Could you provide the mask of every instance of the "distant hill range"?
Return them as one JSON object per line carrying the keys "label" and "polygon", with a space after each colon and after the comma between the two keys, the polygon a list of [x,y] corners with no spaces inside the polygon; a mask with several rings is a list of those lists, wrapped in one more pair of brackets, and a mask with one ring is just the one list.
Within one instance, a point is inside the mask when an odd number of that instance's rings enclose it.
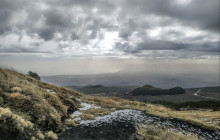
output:
{"label": "distant hill range", "polygon": [[105,86],[102,85],[87,85],[89,86],[85,86],[85,88],[101,88]]}
{"label": "distant hill range", "polygon": [[89,85],[85,86],[67,86],[67,87],[78,91],[85,94],[109,94],[113,95],[118,94],[125,94],[129,93],[138,87],[139,86],[112,86],[96,85]]}
{"label": "distant hill range", "polygon": [[152,96],[157,95],[171,95],[182,94],[186,93],[186,90],[180,87],[176,87],[168,89],[163,89],[159,88],[149,85],[145,85],[145,86],[137,88],[132,91],[132,94],[136,96],[141,95],[154,95]]}
{"label": "distant hill range", "polygon": [[94,85],[115,86],[137,86],[148,84],[167,89],[170,88],[177,86],[177,85],[184,88],[200,87],[209,86],[216,86],[220,83],[219,82],[218,76],[212,77],[209,76],[211,75],[202,75],[196,74],[192,75],[186,74],[175,74],[171,75],[161,74],[157,74],[151,73],[153,74],[133,73],[111,73],[107,74],[103,74],[85,75],[67,75],[45,76],[41,76],[41,81],[55,85],[64,86],[81,86]]}

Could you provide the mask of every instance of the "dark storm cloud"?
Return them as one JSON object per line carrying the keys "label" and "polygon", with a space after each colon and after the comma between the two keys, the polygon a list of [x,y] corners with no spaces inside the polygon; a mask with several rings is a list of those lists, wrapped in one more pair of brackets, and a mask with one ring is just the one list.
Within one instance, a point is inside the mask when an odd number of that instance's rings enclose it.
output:
{"label": "dark storm cloud", "polygon": [[56,30],[55,30],[52,28],[41,28],[43,29],[39,31],[38,34],[40,37],[47,41],[48,40],[50,40],[54,38],[54,34]]}
{"label": "dark storm cloud", "polygon": [[66,38],[69,36],[71,36],[69,30],[70,32],[73,27],[73,29],[79,26],[77,25],[72,23],[71,15],[68,15],[70,14],[65,12],[65,11],[57,9],[56,7],[55,7],[48,10],[42,12],[43,18],[45,20],[40,19],[38,20],[42,20],[42,27],[34,28],[30,29],[30,32],[34,33],[35,32],[42,38],[47,41],[47,40],[51,40],[54,39],[55,35],[55,33],[59,32],[64,34]]}
{"label": "dark storm cloud", "polygon": [[[178,0],[137,0],[135,1],[131,0],[127,0],[123,10],[121,10],[120,17],[123,22],[127,20],[132,21],[137,23],[131,27],[129,27],[129,22],[124,22],[122,27],[126,27],[126,30],[120,30],[120,36],[125,39],[126,39],[135,31],[141,32],[143,29],[146,30],[156,27],[170,26],[174,26],[175,23],[178,23],[182,25],[197,29],[211,31],[209,32],[219,33],[219,24],[220,26],[219,19],[220,15],[219,14],[219,0],[206,1],[208,0],[193,0],[187,4],[178,4]],[[153,21],[154,17],[158,16],[163,20]],[[152,20],[145,21],[144,19],[150,17],[151,15]]]}
{"label": "dark storm cloud", "polygon": [[61,28],[67,28],[71,26],[71,19],[69,17],[71,16],[66,13],[62,11],[56,10],[51,9],[51,10],[46,12],[45,15],[46,21],[46,25],[49,26]]}
{"label": "dark storm cloud", "polygon": [[[188,51],[191,53],[195,53],[196,51],[205,52],[218,52],[219,44],[216,40],[219,30],[219,0],[193,0],[185,4],[178,3],[179,0],[114,0],[110,1],[96,0],[41,0],[37,1],[21,0],[0,0],[0,34],[1,38],[5,38],[9,34],[16,34],[21,36],[17,43],[21,42],[24,34],[33,39],[40,39],[47,43],[48,42],[53,42],[54,44],[58,44],[57,51],[67,48],[70,42],[79,42],[82,50],[87,50],[86,45],[96,48],[104,37],[103,32],[118,32],[120,42],[115,41],[115,45],[113,49],[129,54],[136,54],[141,53],[146,50],[153,50],[157,51],[161,50]],[[29,42],[30,48],[25,48],[21,45],[18,47],[11,46],[5,47],[4,39],[0,39],[0,44],[4,44],[0,49],[1,52],[42,52],[39,50],[51,50],[50,45],[48,45],[48,49],[42,49],[40,45],[35,45],[36,41],[32,42]],[[167,27],[169,31],[164,31],[158,35],[160,39],[153,39],[149,37],[149,31],[156,28],[163,28]],[[192,36],[187,36],[185,32],[187,27],[188,30],[195,30],[206,33]],[[135,34],[140,41],[136,42],[132,38]],[[176,26],[183,29],[180,30],[169,29]],[[91,45],[91,40],[97,40],[94,46]],[[60,41],[66,41],[66,45],[60,45]],[[43,47],[47,47],[45,44]]]}
{"label": "dark storm cloud", "polygon": [[178,0],[146,0],[138,0],[134,1],[132,0],[128,0],[126,3],[127,11],[129,10],[136,14],[136,13],[143,14],[151,14],[169,17],[176,19],[185,24],[199,28],[208,29],[217,32],[219,31],[219,0],[213,0],[209,1],[205,0],[193,0],[188,4],[182,5],[184,4],[177,4]]}
{"label": "dark storm cloud", "polygon": [[81,38],[76,34],[76,33],[72,33],[71,38],[73,40],[77,40]]}
{"label": "dark storm cloud", "polygon": [[21,46],[10,46],[10,48],[2,46],[0,46],[0,53],[53,53],[50,51],[39,51],[36,47],[30,48],[25,48]]}
{"label": "dark storm cloud", "polygon": [[21,10],[19,9],[22,8],[28,3],[28,1],[22,0],[17,1],[11,0],[0,0],[0,35],[6,33],[6,32],[10,32],[12,30],[12,26],[11,22],[13,15],[13,14],[17,13],[15,11]]}
{"label": "dark storm cloud", "polygon": [[137,47],[138,50],[179,50],[186,49],[188,45],[189,44],[178,43],[169,41],[157,40],[149,40],[138,44]]}
{"label": "dark storm cloud", "polygon": [[173,50],[178,51],[176,50],[192,51],[196,51],[213,52],[219,52],[219,44],[220,42],[214,42],[196,43],[185,43],[168,41],[158,40],[145,40],[145,41],[138,44],[137,47],[132,46],[127,43],[116,43],[116,48],[128,53],[138,53],[145,50]]}
{"label": "dark storm cloud", "polygon": [[138,25],[136,23],[133,19],[127,19],[127,20],[124,24],[123,22],[124,26],[123,25],[119,31],[119,36],[126,40],[129,38],[127,37],[130,37],[132,33],[136,30]]}
{"label": "dark storm cloud", "polygon": [[156,40],[158,41],[153,41],[143,42],[139,44],[138,45],[137,50],[180,50],[193,51],[197,51],[214,52],[218,52],[219,50],[219,42],[214,42],[196,43],[181,43],[168,41]]}

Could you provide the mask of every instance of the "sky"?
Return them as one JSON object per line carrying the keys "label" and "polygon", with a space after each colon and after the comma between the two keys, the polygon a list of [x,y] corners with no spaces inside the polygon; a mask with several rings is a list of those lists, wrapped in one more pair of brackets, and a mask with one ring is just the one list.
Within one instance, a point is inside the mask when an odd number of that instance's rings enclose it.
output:
{"label": "sky", "polygon": [[218,74],[219,70],[219,0],[61,0],[38,0],[34,1],[26,0],[0,0],[0,67],[13,68],[25,73],[30,70],[37,71],[40,75],[81,74],[111,73],[128,70],[132,67],[131,71],[136,72],[140,69],[143,71],[156,71],[163,73],[169,72],[171,68],[175,72],[183,72],[194,73],[198,72]]}

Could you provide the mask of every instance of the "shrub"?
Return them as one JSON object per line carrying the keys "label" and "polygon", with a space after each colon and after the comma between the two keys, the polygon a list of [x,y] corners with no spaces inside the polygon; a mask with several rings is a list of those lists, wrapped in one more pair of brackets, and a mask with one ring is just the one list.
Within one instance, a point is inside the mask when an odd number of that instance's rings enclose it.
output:
{"label": "shrub", "polygon": [[32,77],[33,78],[37,80],[40,80],[40,77],[37,73],[30,71],[29,70],[27,75]]}
{"label": "shrub", "polygon": [[40,132],[39,131],[36,135],[36,137],[40,139],[40,140],[44,140],[44,135]]}
{"label": "shrub", "polygon": [[23,132],[25,128],[26,129],[31,129],[33,128],[33,124],[29,121],[24,120],[23,118],[18,115],[13,113],[10,109],[6,108],[1,108],[0,106],[0,122],[7,124],[8,125],[2,125],[2,127],[4,126],[5,131],[10,130],[8,131],[15,129],[21,131],[19,132]]}
{"label": "shrub", "polygon": [[56,136],[58,135],[55,135],[57,134],[52,131],[50,131],[47,133],[47,137],[54,140],[59,138]]}
{"label": "shrub", "polygon": [[37,139],[36,139],[33,135],[30,140],[39,140]]}

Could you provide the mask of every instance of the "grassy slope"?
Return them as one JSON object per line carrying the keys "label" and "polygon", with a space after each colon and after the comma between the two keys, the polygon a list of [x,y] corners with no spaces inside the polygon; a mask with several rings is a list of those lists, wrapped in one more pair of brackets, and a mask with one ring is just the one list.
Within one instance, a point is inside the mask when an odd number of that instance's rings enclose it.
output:
{"label": "grassy slope", "polygon": [[[198,125],[204,128],[219,130],[220,124],[214,125],[209,122],[219,120],[220,111],[214,111],[210,112],[202,111],[176,111],[165,107],[160,105],[156,105],[134,101],[130,101],[123,99],[115,97],[106,97],[84,96],[72,90],[43,83],[32,78],[16,72],[12,70],[0,69],[0,134],[4,132],[8,134],[17,134],[22,138],[30,139],[32,137],[33,140],[35,138],[42,139],[45,137],[56,139],[56,134],[52,132],[58,133],[65,129],[67,125],[75,125],[71,118],[67,117],[80,106],[76,98],[80,98],[82,102],[86,102],[91,103],[98,105],[102,107],[101,109],[91,109],[84,112],[83,111],[85,119],[94,119],[95,116],[101,115],[105,115],[109,113],[115,109],[120,109],[129,108],[134,109],[143,110],[150,114],[163,117],[176,118]],[[47,92],[47,88],[48,89],[55,91],[55,95],[51,92]]]}
{"label": "grassy slope", "polygon": [[180,134],[176,132],[170,132],[164,129],[160,128],[156,128],[152,126],[146,126],[148,127],[141,125],[137,125],[136,128],[137,133],[144,137],[147,140],[195,140],[199,139],[195,136],[189,136],[187,137]]}
{"label": "grassy slope", "polygon": [[[124,109],[126,108],[131,109],[135,109],[144,111],[149,114],[162,117],[171,118],[175,118],[188,122],[206,129],[215,130],[220,130],[220,120],[219,115],[220,117],[220,111],[215,111],[207,112],[206,110],[186,111],[177,111],[166,107],[161,105],[157,105],[153,104],[140,102],[136,101],[130,101],[116,97],[110,97],[92,96],[84,96],[83,99],[85,102],[89,102],[98,105],[102,107],[102,109],[106,109],[107,111],[111,111],[113,108],[118,109]],[[92,117],[90,118],[94,118],[95,117],[90,116],[95,114],[94,108],[90,114],[87,110],[86,115]],[[99,111],[99,109],[96,110]]]}
{"label": "grassy slope", "polygon": [[[30,77],[16,72],[12,70],[0,69],[0,132],[10,135],[14,134],[19,135],[18,137],[30,139],[31,136],[39,137],[43,133],[48,133],[48,137],[52,137],[51,131],[61,131],[63,124],[64,119],[68,117],[68,115],[74,111],[79,107],[79,102],[73,97],[80,97],[81,95],[74,91],[63,88],[58,87],[41,82]],[[55,94],[46,91],[50,89],[56,92]]]}

